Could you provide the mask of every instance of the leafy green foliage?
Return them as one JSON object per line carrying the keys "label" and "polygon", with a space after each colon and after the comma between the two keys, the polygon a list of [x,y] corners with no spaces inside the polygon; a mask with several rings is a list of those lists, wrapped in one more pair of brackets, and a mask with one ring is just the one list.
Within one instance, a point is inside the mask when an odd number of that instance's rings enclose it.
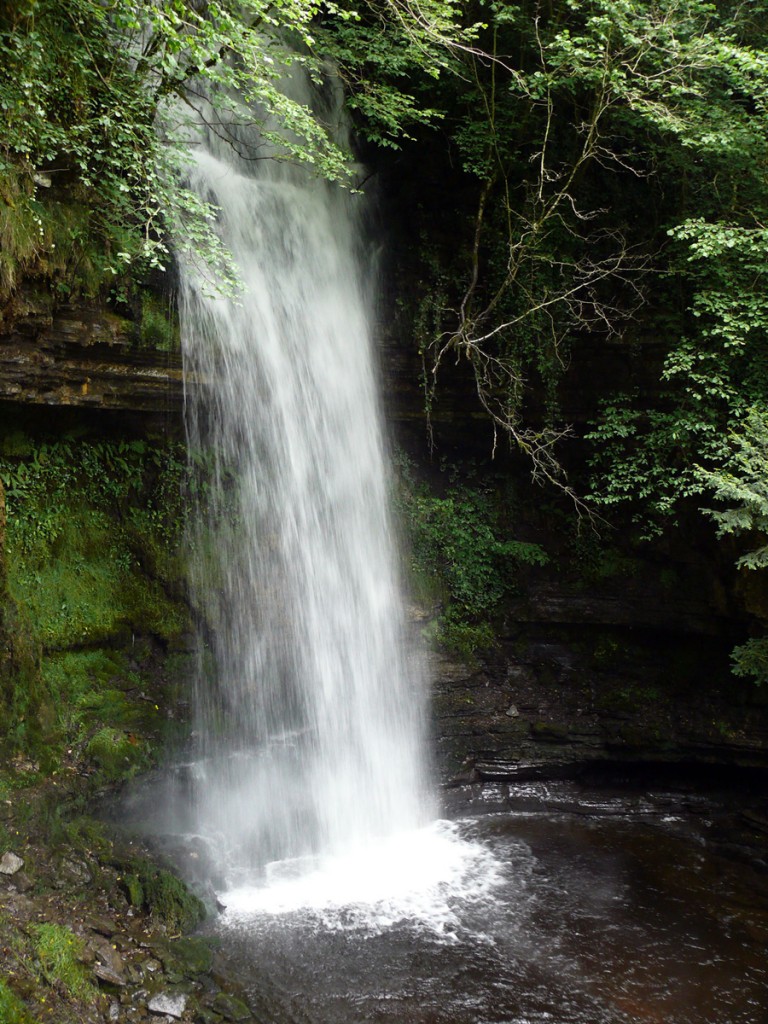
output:
{"label": "leafy green foliage", "polygon": [[768,637],[756,637],[747,640],[744,644],[738,645],[732,650],[732,670],[734,675],[751,679],[755,684],[760,685],[768,682]]}
{"label": "leafy green foliage", "polygon": [[[739,446],[737,435],[745,429],[744,445],[755,424],[748,406],[768,399],[768,304],[764,295],[768,286],[768,235],[763,229],[728,226],[689,220],[670,234],[686,246],[677,273],[684,274],[693,291],[688,335],[676,339],[664,363],[667,410],[641,408],[637,398],[629,395],[605,404],[602,420],[588,437],[597,445],[593,465],[597,472],[599,492],[595,499],[605,505],[633,502],[637,520],[646,519],[649,532],[658,531],[664,518],[672,515],[681,499],[701,494],[707,481],[712,484],[719,468],[728,460],[732,442]],[[762,199],[768,211],[768,196]]]}
{"label": "leafy green foliage", "polygon": [[[751,549],[739,556],[736,563],[739,568],[755,570],[768,568],[768,409],[762,405],[748,410],[743,420],[731,430],[728,440],[728,455],[715,470],[699,469],[699,477],[703,485],[721,506],[702,510],[716,523],[718,537],[731,536],[749,540]],[[733,649],[733,672],[739,676],[750,677],[760,684],[768,681],[768,637],[755,637]]]}
{"label": "leafy green foliage", "polygon": [[[716,470],[699,469],[699,475],[704,485],[713,492],[713,497],[727,507],[721,509],[704,509],[705,513],[715,521],[719,536],[753,536],[768,540],[768,477],[765,470],[768,465],[768,410],[763,407],[751,408],[738,430],[733,430],[729,438],[730,451],[722,466]],[[768,567],[768,543],[739,557],[737,566],[753,570]]]}
{"label": "leafy green foliage", "polygon": [[[607,336],[633,332],[632,321],[642,309],[646,330],[666,338],[665,396],[651,409],[643,396],[612,396],[592,438],[597,448],[594,501],[632,506],[638,515],[661,516],[699,488],[692,467],[702,460],[714,466],[723,452],[716,440],[747,388],[753,399],[765,380],[765,250],[768,67],[764,7],[672,0],[651,5],[625,0],[589,0],[583,3],[485,3],[472,9],[483,22],[472,45],[446,45],[446,62],[455,72],[424,86],[431,103],[446,112],[441,129],[453,147],[443,169],[457,195],[474,196],[474,215],[460,205],[439,254],[441,287],[420,339],[432,391],[444,364],[465,360],[474,376],[479,401],[501,432],[532,459],[534,477],[568,489],[556,452],[569,433],[558,410],[558,383],[581,333]],[[525,422],[526,397],[532,387],[548,396],[547,408],[537,424]],[[435,234],[424,293],[416,302],[430,301]]]}
{"label": "leafy green foliage", "polygon": [[157,351],[181,351],[180,329],[176,312],[170,303],[164,302],[154,295],[144,292],[142,298],[142,303],[139,335],[141,346]]}
{"label": "leafy green foliage", "polygon": [[514,590],[519,566],[545,565],[548,557],[539,545],[513,539],[508,536],[510,528],[498,495],[491,490],[452,479],[439,496],[415,481],[406,462],[402,465],[397,502],[407,532],[412,579],[417,595],[427,601],[437,601],[442,609],[435,622],[435,639],[462,654],[471,655],[477,647],[490,646],[494,643],[494,618],[504,597]]}
{"label": "leafy green foliage", "polygon": [[[6,10],[0,29],[0,100],[5,126],[0,142],[1,168],[24,178],[25,206],[41,222],[44,213],[38,190],[51,176],[68,183],[94,214],[93,227],[99,234],[109,270],[116,277],[133,263],[139,269],[162,268],[167,260],[169,239],[212,271],[232,280],[233,268],[210,226],[215,211],[181,184],[188,155],[188,117],[176,103],[180,99],[201,107],[200,92],[209,86],[213,104],[233,115],[237,108],[231,96],[238,91],[247,104],[259,103],[292,130],[283,147],[287,158],[307,160],[329,177],[344,176],[344,157],[330,140],[327,130],[307,109],[283,96],[276,83],[289,64],[305,61],[268,35],[270,26],[281,25],[309,43],[309,25],[319,6],[309,0],[222,2],[200,6],[179,0],[161,6],[143,0],[107,6],[88,0],[29,0]],[[42,237],[37,243],[41,254],[50,250]]]}
{"label": "leafy green foliage", "polygon": [[639,409],[633,395],[623,395],[604,402],[600,419],[586,438],[593,446],[592,466],[594,491],[588,498],[604,508],[627,508],[636,527],[639,540],[648,540],[662,533],[666,525],[677,522],[677,515],[683,500],[699,497],[705,488],[697,466],[698,461],[706,459],[709,464],[715,464],[725,456],[726,448],[716,410],[704,406],[684,407],[680,404],[673,409]]}
{"label": "leafy green foliage", "polygon": [[445,117],[446,110],[431,105],[425,81],[433,83],[444,75],[451,76],[456,72],[453,48],[472,45],[481,27],[479,23],[462,24],[462,9],[448,0],[424,0],[417,14],[400,0],[367,0],[345,10],[332,5],[323,12],[314,31],[318,51],[332,60],[346,90],[348,108],[355,114],[357,129],[362,137],[378,146],[399,149],[405,141],[413,141],[412,129],[431,124]]}
{"label": "leafy green foliage", "polygon": [[[326,76],[328,51],[333,50],[358,87],[352,100],[381,142],[393,142],[407,122],[430,119],[406,91],[374,80],[382,62],[400,79],[423,63],[423,31],[415,21],[410,34],[402,25],[402,10],[394,3],[363,4],[364,20],[354,7],[325,0],[229,0],[200,4],[187,0],[136,0],[106,5],[90,0],[26,0],[0,11],[0,193],[7,204],[0,269],[0,295],[12,292],[22,274],[46,276],[61,295],[108,293],[125,299],[129,280],[140,281],[147,271],[166,268],[172,246],[223,291],[237,291],[237,271],[214,230],[215,208],[184,186],[200,122],[213,124],[217,134],[242,150],[238,124],[258,122],[263,138],[279,143],[274,159],[301,162],[328,179],[349,181],[348,154],[340,149],[322,115],[287,96],[280,81],[300,65],[319,83]],[[429,9],[451,9],[430,0]],[[319,48],[316,33],[327,43]]]}

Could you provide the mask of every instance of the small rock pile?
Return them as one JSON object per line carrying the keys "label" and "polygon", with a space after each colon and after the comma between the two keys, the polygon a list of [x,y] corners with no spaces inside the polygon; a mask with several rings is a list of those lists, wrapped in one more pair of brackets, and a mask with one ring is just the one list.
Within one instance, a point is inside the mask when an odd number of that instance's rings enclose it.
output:
{"label": "small rock pile", "polygon": [[[187,1024],[255,1024],[255,1017],[242,990],[229,978],[217,955],[215,940],[202,936],[171,936],[164,925],[131,905],[121,891],[119,871],[102,866],[97,872],[78,857],[47,858],[47,851],[28,848],[23,857],[13,850],[5,850],[0,857],[0,975],[30,1010],[32,1020],[51,1024],[78,1019],[84,1024],[158,1024],[163,1021]],[[37,985],[28,965],[31,958],[14,955],[42,924],[53,924],[69,932],[93,998],[69,997],[61,984],[46,985],[41,979]],[[67,867],[70,861],[80,868],[74,872]]]}

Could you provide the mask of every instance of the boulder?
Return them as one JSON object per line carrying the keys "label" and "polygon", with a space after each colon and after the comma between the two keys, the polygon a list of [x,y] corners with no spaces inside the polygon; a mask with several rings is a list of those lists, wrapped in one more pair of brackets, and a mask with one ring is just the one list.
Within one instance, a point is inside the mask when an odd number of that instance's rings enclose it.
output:
{"label": "boulder", "polygon": [[165,992],[157,994],[150,999],[148,1004],[148,1008],[153,1014],[169,1016],[173,1018],[178,1019],[182,1017],[185,1011],[187,1003],[187,995],[183,993],[176,993]]}
{"label": "boulder", "polygon": [[23,859],[11,851],[6,851],[0,859],[0,873],[9,876],[15,875],[24,865]]}

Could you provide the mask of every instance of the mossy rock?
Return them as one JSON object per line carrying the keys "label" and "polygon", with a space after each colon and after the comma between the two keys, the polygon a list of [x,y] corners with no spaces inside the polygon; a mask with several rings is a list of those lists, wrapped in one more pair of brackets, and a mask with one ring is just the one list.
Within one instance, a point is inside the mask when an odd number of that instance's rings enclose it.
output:
{"label": "mossy rock", "polygon": [[208,939],[197,937],[184,937],[160,946],[156,950],[167,971],[190,978],[210,972],[213,966],[213,953]]}
{"label": "mossy rock", "polygon": [[222,1016],[211,1009],[206,1007],[199,1007],[194,1018],[196,1024],[220,1024],[224,1019]]}
{"label": "mossy rock", "polygon": [[54,704],[41,676],[40,665],[40,648],[33,635],[28,617],[8,592],[0,590],[0,754],[10,754],[22,750],[31,755],[47,770],[55,766],[55,757],[51,748],[56,726],[56,713]]}
{"label": "mossy rock", "polygon": [[156,867],[148,861],[136,858],[118,865],[123,869],[122,885],[127,898],[132,906],[145,909],[158,921],[164,924],[170,933],[179,933],[191,930],[206,917],[205,906],[180,878],[168,870]]}
{"label": "mossy rock", "polygon": [[222,992],[216,995],[211,1008],[227,1020],[237,1022],[250,1019],[252,1015],[248,1005],[242,1000],[232,995]]}
{"label": "mossy rock", "polygon": [[163,922],[170,931],[181,932],[191,930],[205,918],[206,914],[202,901],[192,893],[183,881],[169,871],[161,869],[143,882],[146,904],[151,914]]}

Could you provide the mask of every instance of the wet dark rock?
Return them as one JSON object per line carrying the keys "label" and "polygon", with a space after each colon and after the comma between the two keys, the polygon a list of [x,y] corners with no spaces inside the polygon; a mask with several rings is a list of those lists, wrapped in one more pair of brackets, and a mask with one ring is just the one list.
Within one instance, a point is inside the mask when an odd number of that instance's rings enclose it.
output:
{"label": "wet dark rock", "polygon": [[96,962],[93,967],[94,976],[100,981],[112,985],[119,987],[124,987],[127,983],[125,977],[121,974],[115,971],[110,965],[98,962]]}
{"label": "wet dark rock", "polygon": [[80,858],[68,857],[63,857],[59,862],[57,870],[58,878],[55,884],[60,885],[88,885],[92,880],[92,871],[86,862]]}
{"label": "wet dark rock", "polygon": [[21,893],[27,892],[34,887],[34,882],[25,871],[20,871],[11,877],[11,883],[16,890]]}
{"label": "wet dark rock", "polygon": [[93,916],[88,918],[85,923],[87,928],[94,932],[106,937],[110,938],[115,935],[118,929],[114,922],[103,916]]}
{"label": "wet dark rock", "polygon": [[[624,760],[628,762],[718,764],[753,768],[768,767],[768,711],[755,688],[742,683],[734,700],[734,684],[729,674],[729,649],[719,639],[654,633],[638,635],[628,631],[542,622],[517,624],[498,650],[486,652],[480,665],[465,665],[462,675],[456,662],[435,660],[433,715],[438,759],[445,782],[455,785],[482,779],[561,778],[591,764]],[[702,664],[709,666],[709,677],[701,676]]]}
{"label": "wet dark rock", "polygon": [[181,409],[183,398],[183,376],[179,354],[136,348],[133,342],[134,325],[95,304],[52,309],[49,300],[34,296],[15,298],[11,308],[6,308],[0,327],[0,399],[17,403],[165,413],[172,409]]}
{"label": "wet dark rock", "polygon": [[757,812],[753,810],[747,810],[742,812],[742,817],[747,824],[761,833],[768,835],[768,815]]}
{"label": "wet dark rock", "polygon": [[540,742],[557,743],[567,743],[572,742],[572,736],[567,724],[550,722],[536,722],[531,725],[531,731],[534,737]]}
{"label": "wet dark rock", "polygon": [[105,937],[99,934],[92,934],[86,941],[86,949],[92,953],[96,961],[93,968],[94,974],[100,981],[122,987],[126,985],[125,968],[122,956],[110,941]]}

